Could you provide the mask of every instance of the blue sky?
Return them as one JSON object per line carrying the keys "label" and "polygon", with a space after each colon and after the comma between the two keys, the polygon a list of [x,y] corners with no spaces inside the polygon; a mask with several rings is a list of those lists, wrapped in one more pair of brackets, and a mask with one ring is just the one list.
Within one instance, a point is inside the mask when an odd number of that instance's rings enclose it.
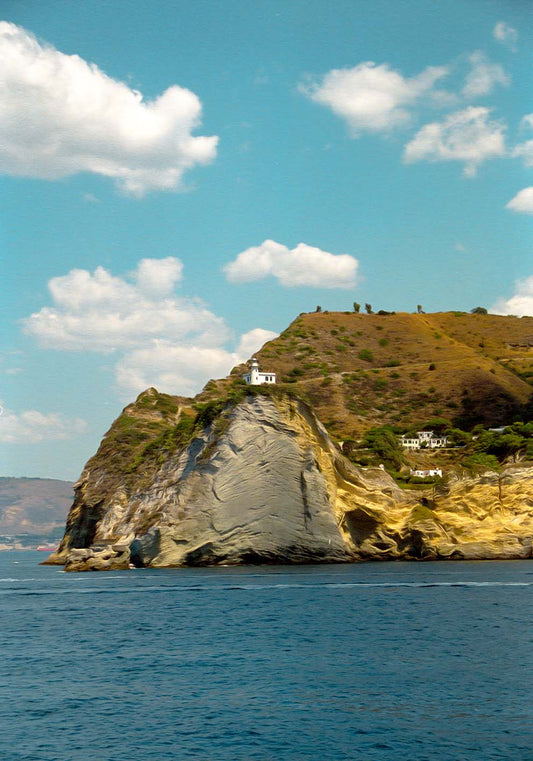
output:
{"label": "blue sky", "polygon": [[165,1],[113,0],[58,1],[4,0],[0,40],[0,151],[3,338],[0,367],[2,474],[75,478],[120,409],[148,385],[170,393],[195,394],[209,377],[221,377],[302,311],[350,309],[354,300],[389,310],[469,310],[479,304],[502,314],[533,314],[532,214],[533,186],[532,22],[529,2],[493,0],[260,1],[248,5],[228,0]]}

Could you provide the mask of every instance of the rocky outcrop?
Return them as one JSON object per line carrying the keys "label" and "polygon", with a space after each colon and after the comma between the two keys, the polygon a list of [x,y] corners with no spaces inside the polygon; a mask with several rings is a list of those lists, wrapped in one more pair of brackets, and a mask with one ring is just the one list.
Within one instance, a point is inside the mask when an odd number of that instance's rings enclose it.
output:
{"label": "rocky outcrop", "polygon": [[416,504],[401,501],[392,509],[354,510],[346,513],[346,519],[360,559],[464,559],[473,560],[496,559],[517,559],[533,557],[532,547],[533,533],[533,468],[513,468],[502,474],[487,473],[480,477],[456,478],[434,490],[419,493]]}
{"label": "rocky outcrop", "polygon": [[530,557],[533,532],[533,470],[519,469],[504,475],[490,474],[478,479],[458,480],[432,492],[402,491],[382,469],[357,469],[342,456],[308,406],[287,396],[255,395],[222,409],[206,426],[194,428],[188,440],[172,447],[167,443],[149,450],[152,458],[138,466],[123,462],[124,477],[108,457],[93,457],[76,486],[76,498],[68,519],[66,533],[58,551],[47,562],[64,563],[66,570],[126,569],[129,565],[147,567],[253,563],[345,562],[368,559],[509,558]]}
{"label": "rocky outcrop", "polygon": [[[345,562],[358,557],[343,516],[355,499],[369,509],[375,504],[392,506],[401,494],[391,479],[379,469],[365,476],[344,460],[308,407],[300,402],[286,398],[276,400],[258,395],[227,409],[184,447],[167,453],[154,474],[141,474],[128,488],[114,473],[115,490],[109,490],[110,477],[105,459],[89,464],[76,486],[76,498],[68,520],[65,538],[49,562],[64,562],[67,570],[126,567],[128,563],[149,567],[260,562],[270,563]],[[112,547],[128,547],[128,552],[117,555]],[[97,484],[107,485],[102,500]]]}

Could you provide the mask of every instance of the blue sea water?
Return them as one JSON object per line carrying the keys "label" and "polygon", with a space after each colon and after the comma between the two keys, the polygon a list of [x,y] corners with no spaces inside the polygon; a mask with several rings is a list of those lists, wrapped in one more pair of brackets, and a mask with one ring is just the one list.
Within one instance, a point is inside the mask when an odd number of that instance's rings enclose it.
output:
{"label": "blue sea water", "polygon": [[527,561],[471,563],[391,563],[324,566],[141,570],[88,574],[65,574],[60,568],[39,566],[43,552],[1,552],[0,557],[1,638],[0,679],[0,758],[4,761],[334,761],[352,760],[480,761],[533,759],[532,563]]}

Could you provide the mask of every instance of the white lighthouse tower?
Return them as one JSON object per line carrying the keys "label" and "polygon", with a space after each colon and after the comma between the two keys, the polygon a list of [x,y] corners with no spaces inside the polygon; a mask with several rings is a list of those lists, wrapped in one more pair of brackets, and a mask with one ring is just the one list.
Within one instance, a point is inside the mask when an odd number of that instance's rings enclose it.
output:
{"label": "white lighthouse tower", "polygon": [[253,357],[251,362],[250,371],[242,376],[244,381],[249,385],[276,384],[276,374],[272,372],[260,372],[257,359]]}

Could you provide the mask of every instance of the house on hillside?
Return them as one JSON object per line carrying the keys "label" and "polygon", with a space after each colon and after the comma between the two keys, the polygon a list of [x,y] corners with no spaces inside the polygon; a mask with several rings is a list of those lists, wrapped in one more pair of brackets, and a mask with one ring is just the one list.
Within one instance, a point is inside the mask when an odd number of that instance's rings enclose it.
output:
{"label": "house on hillside", "polygon": [[438,468],[433,469],[410,469],[410,475],[416,477],[422,478],[435,477],[435,476],[442,477],[443,473],[442,469]]}
{"label": "house on hillside", "polygon": [[401,446],[407,449],[414,449],[427,448],[429,449],[442,448],[447,446],[447,436],[436,436],[433,431],[419,431],[415,437],[404,435],[400,437]]}
{"label": "house on hillside", "polygon": [[242,375],[243,380],[249,385],[276,384],[276,373],[270,372],[260,372],[257,359],[253,356],[249,372]]}

